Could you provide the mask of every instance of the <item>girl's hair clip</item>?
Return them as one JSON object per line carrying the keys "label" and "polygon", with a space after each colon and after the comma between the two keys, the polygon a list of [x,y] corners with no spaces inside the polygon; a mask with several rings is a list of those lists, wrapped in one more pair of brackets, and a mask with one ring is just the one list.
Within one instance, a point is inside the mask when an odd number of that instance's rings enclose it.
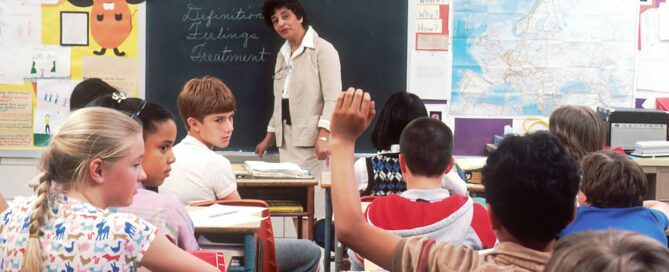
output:
{"label": "girl's hair clip", "polygon": [[126,93],[120,92],[115,92],[113,93],[112,94],[112,99],[116,101],[116,102],[120,104],[123,101],[127,98],[125,94]]}

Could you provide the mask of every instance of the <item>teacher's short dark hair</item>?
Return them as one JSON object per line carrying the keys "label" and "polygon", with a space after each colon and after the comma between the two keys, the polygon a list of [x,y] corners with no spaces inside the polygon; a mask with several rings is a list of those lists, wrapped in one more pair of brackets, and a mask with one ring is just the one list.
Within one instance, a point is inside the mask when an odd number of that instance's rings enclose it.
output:
{"label": "teacher's short dark hair", "polygon": [[262,8],[262,13],[265,22],[268,27],[273,28],[271,17],[277,9],[284,8],[291,10],[295,14],[298,19],[303,19],[302,25],[306,31],[309,25],[309,21],[306,13],[304,9],[300,3],[296,0],[266,0]]}

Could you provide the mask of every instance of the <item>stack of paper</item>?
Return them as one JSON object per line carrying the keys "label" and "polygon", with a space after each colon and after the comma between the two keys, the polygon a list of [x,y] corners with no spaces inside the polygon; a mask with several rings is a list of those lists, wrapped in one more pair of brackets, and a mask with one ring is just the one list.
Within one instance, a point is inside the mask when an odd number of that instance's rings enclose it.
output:
{"label": "stack of paper", "polygon": [[305,176],[303,170],[297,165],[293,163],[288,162],[284,163],[272,163],[260,161],[246,161],[244,164],[245,169],[254,177],[281,178],[302,178]]}
{"label": "stack of paper", "polygon": [[635,156],[646,157],[665,156],[669,156],[669,141],[639,141],[635,144],[636,148],[631,154]]}

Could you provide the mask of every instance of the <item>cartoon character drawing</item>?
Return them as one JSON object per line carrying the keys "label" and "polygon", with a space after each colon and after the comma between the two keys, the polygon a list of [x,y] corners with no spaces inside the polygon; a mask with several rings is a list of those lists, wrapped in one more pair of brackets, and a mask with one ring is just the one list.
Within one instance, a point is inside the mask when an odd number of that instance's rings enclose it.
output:
{"label": "cartoon character drawing", "polygon": [[44,117],[45,130],[45,134],[50,134],[50,124],[49,126],[51,116],[49,115],[51,114],[46,114]]}
{"label": "cartoon character drawing", "polygon": [[113,49],[115,56],[124,56],[126,52],[121,52],[118,48],[128,37],[132,29],[131,14],[128,4],[139,4],[145,0],[67,0],[72,4],[79,7],[88,7],[92,6],[90,20],[90,25],[92,34],[95,41],[102,47],[100,51],[92,51],[97,55],[104,55],[107,49]]}

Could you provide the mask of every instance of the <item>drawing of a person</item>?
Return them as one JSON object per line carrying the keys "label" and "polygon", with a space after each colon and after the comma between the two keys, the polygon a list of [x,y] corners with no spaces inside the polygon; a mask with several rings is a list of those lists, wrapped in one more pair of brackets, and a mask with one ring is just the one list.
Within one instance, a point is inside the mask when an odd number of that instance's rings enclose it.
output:
{"label": "drawing of a person", "polygon": [[50,134],[50,124],[49,126],[50,119],[50,114],[46,114],[44,117],[45,131],[46,134]]}

